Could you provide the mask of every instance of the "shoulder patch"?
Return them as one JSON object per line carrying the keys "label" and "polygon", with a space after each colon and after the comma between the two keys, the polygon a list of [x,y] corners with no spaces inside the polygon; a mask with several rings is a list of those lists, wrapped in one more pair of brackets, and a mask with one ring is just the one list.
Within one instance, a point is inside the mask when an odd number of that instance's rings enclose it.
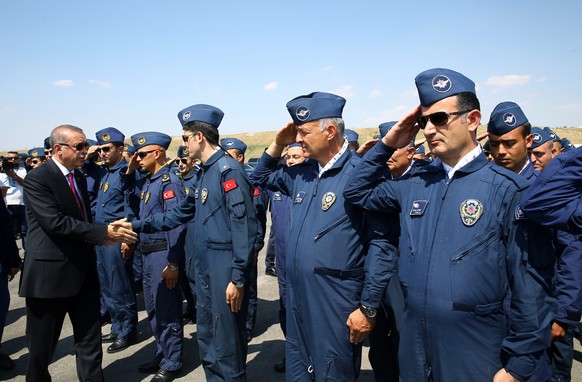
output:
{"label": "shoulder patch", "polygon": [[168,190],[164,192],[163,193],[163,199],[166,200],[171,199],[175,197],[174,191],[172,190]]}
{"label": "shoulder patch", "polygon": [[231,158],[230,157],[224,156],[218,160],[218,164],[220,172],[223,174],[231,170],[231,167],[229,163],[227,158]]}
{"label": "shoulder patch", "polygon": [[527,220],[520,206],[518,205],[515,210],[514,215],[515,220]]}
{"label": "shoulder patch", "polygon": [[238,186],[234,178],[227,181],[223,182],[223,188],[225,192],[228,192],[237,188]]}
{"label": "shoulder patch", "polygon": [[256,197],[260,195],[260,190],[258,188],[254,188],[253,196]]}

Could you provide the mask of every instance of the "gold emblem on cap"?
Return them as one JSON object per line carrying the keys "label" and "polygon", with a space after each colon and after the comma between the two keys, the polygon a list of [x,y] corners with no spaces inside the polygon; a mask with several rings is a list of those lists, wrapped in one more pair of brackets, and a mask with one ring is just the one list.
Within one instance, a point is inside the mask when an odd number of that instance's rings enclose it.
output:
{"label": "gold emblem on cap", "polygon": [[31,156],[36,157],[38,156],[38,152],[36,150],[31,152]]}
{"label": "gold emblem on cap", "polygon": [[204,204],[207,198],[208,194],[208,190],[205,188],[203,188],[201,194],[201,199],[203,204]]}
{"label": "gold emblem on cap", "polygon": [[104,186],[103,191],[104,193],[107,192],[107,191],[109,187],[109,183],[107,181]]}
{"label": "gold emblem on cap", "polygon": [[142,145],[146,143],[146,138],[144,137],[139,137],[137,141],[138,143],[138,144]]}
{"label": "gold emblem on cap", "polygon": [[127,151],[129,148],[127,144],[125,144],[124,147],[124,151]]}
{"label": "gold emblem on cap", "polygon": [[106,134],[102,134],[102,139],[104,142],[108,142],[111,138],[109,134],[105,133]]}
{"label": "gold emblem on cap", "polygon": [[325,193],[322,199],[322,209],[323,211],[327,211],[334,203],[336,200],[336,195],[332,192],[329,192]]}

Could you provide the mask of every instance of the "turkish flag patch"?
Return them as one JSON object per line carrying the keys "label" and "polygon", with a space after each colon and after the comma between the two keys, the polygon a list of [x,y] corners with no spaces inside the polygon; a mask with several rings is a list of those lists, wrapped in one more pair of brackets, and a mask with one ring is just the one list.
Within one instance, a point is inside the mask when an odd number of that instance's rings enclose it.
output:
{"label": "turkish flag patch", "polygon": [[172,190],[168,190],[163,193],[163,199],[165,200],[170,199],[175,197],[174,191]]}
{"label": "turkish flag patch", "polygon": [[231,179],[223,183],[223,187],[225,192],[228,192],[232,190],[237,188],[238,186],[236,183],[235,179]]}
{"label": "turkish flag patch", "polygon": [[256,197],[260,195],[260,192],[258,188],[254,188],[254,191],[253,196]]}

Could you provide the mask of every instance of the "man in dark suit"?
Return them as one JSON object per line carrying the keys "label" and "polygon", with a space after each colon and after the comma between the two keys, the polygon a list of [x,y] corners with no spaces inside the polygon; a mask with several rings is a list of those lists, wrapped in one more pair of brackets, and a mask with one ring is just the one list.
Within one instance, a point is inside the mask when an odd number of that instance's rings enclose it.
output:
{"label": "man in dark suit", "polygon": [[103,374],[101,366],[102,354],[100,335],[99,292],[94,245],[105,245],[120,241],[130,243],[136,242],[136,235],[128,230],[123,230],[106,225],[92,223],[86,181],[78,168],[83,164],[89,145],[81,128],[69,125],[60,125],[53,130],[50,137],[53,151],[53,158],[31,173],[24,186],[24,197],[29,225],[29,244],[25,258],[19,295],[26,298],[27,327],[26,332],[30,356],[26,376],[27,381],[51,381],[48,369],[61,332],[64,317],[68,312],[73,328],[78,377],[80,381],[103,381]]}

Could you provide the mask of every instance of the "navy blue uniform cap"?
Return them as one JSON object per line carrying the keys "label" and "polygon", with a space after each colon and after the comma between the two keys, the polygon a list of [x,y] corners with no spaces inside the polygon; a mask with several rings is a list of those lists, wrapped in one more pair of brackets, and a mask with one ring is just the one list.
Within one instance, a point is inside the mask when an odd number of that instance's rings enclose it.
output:
{"label": "navy blue uniform cap", "polygon": [[379,128],[379,132],[380,136],[378,137],[382,138],[384,137],[397,122],[398,121],[391,121],[389,122],[385,122],[380,124],[378,128]]}
{"label": "navy blue uniform cap", "polygon": [[95,134],[97,141],[99,145],[103,145],[114,142],[123,143],[125,138],[124,134],[120,132],[120,131],[113,127],[108,127],[99,131]]}
{"label": "navy blue uniform cap", "polygon": [[538,127],[532,127],[531,132],[533,137],[533,141],[530,147],[530,149],[532,149],[536,148],[545,143],[549,141],[553,141],[552,137],[545,130]]}
{"label": "navy blue uniform cap", "polygon": [[213,106],[204,104],[198,104],[187,107],[178,113],[178,118],[183,127],[190,122],[205,122],[218,129],[224,115],[224,113],[219,109]]}
{"label": "navy blue uniform cap", "polygon": [[157,132],[144,132],[133,135],[131,138],[132,143],[136,151],[146,146],[151,145],[157,145],[161,146],[165,149],[167,149],[171,142],[171,137],[165,134]]}
{"label": "navy blue uniform cap", "polygon": [[300,125],[312,121],[319,120],[325,118],[342,118],[342,112],[346,102],[344,98],[330,93],[318,92],[314,92],[310,94],[297,97],[293,99],[286,104],[288,111],[296,125]]}
{"label": "navy blue uniform cap", "polygon": [[549,134],[553,141],[557,142],[561,142],[561,140],[559,136],[548,127],[544,127],[543,130],[547,133]]}
{"label": "navy blue uniform cap", "polygon": [[507,101],[497,105],[492,112],[488,124],[487,131],[495,135],[500,136],[515,129],[516,128],[528,122],[528,120],[520,107],[515,102]]}
{"label": "navy blue uniform cap", "polygon": [[344,134],[349,142],[358,142],[359,136],[359,134],[353,130],[349,129],[345,129]]}
{"label": "navy blue uniform cap", "polygon": [[29,150],[28,153],[29,156],[35,158],[39,157],[43,157],[45,156],[45,152],[43,147],[37,147]]}
{"label": "navy blue uniform cap", "polygon": [[421,106],[427,107],[441,100],[460,93],[472,93],[476,95],[475,86],[474,82],[462,74],[449,69],[439,68],[433,68],[425,71],[416,76],[415,81],[419,96]]}
{"label": "navy blue uniform cap", "polygon": [[247,146],[245,143],[238,139],[234,138],[225,138],[220,140],[220,145],[226,150],[234,149],[238,149],[240,151],[244,154],[246,152]]}
{"label": "navy blue uniform cap", "polygon": [[189,157],[189,152],[187,147],[182,145],[178,147],[177,156],[180,158],[185,158]]}

